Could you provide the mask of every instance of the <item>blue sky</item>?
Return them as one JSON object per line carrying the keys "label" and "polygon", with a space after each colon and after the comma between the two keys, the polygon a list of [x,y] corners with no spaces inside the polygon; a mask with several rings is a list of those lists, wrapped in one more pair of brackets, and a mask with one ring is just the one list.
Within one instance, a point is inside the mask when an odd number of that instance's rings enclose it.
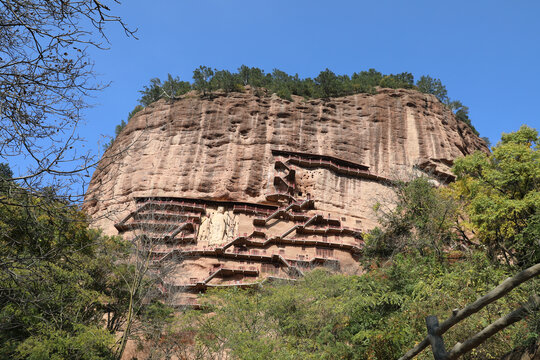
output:
{"label": "blue sky", "polygon": [[93,53],[99,80],[112,83],[110,87],[94,98],[95,107],[86,113],[86,124],[80,129],[90,146],[97,148],[100,134],[112,135],[115,127],[137,103],[138,91],[154,77],[166,78],[168,72],[190,82],[193,69],[201,65],[222,69],[236,70],[241,64],[259,67],[268,72],[275,68],[304,77],[314,77],[326,67],[341,75],[374,68],[384,73],[412,72],[417,79],[425,73],[440,79],[446,85],[450,97],[461,101],[470,108],[470,118],[482,136],[487,136],[495,144],[501,133],[517,130],[522,123],[540,129],[538,106],[540,95],[540,1],[426,1],[380,0],[376,1],[262,0],[157,1],[127,0],[113,10],[133,27],[137,27],[139,40],[128,38],[115,26],[108,28],[112,47],[109,51]]}

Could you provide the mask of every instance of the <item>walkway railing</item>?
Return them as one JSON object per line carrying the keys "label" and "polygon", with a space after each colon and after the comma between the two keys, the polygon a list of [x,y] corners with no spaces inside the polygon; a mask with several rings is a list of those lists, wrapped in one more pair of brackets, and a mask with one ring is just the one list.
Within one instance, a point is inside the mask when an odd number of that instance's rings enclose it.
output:
{"label": "walkway railing", "polygon": [[479,311],[489,304],[504,296],[520,284],[533,278],[540,275],[540,264],[536,264],[513,277],[507,279],[495,288],[479,299],[471,304],[460,310],[458,309],[454,310],[452,316],[440,325],[436,316],[427,316],[426,321],[428,335],[426,338],[400,358],[398,360],[410,360],[431,344],[435,360],[453,360],[473,349],[478,346],[490,337],[499,331],[516,322],[521,320],[532,311],[536,311],[540,309],[540,298],[539,294],[532,294],[529,302],[525,304],[513,312],[499,319],[481,331],[462,343],[458,343],[447,353],[441,336],[452,327],[473,314]]}

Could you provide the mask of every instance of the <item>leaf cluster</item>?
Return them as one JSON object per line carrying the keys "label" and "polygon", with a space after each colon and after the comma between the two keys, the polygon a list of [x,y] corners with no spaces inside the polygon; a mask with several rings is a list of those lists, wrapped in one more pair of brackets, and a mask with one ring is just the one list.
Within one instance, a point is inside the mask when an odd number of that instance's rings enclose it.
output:
{"label": "leaf cluster", "polygon": [[516,132],[503,135],[501,141],[493,148],[491,154],[479,152],[456,161],[453,170],[457,176],[457,180],[453,187],[454,192],[466,208],[472,228],[480,240],[487,245],[493,256],[503,256],[506,261],[525,267],[540,262],[540,147],[540,139],[537,131],[524,125]]}
{"label": "leaf cluster", "polygon": [[109,359],[113,357],[114,335],[103,320],[105,316],[115,316],[111,304],[123,301],[117,297],[121,291],[121,282],[115,281],[118,268],[116,264],[127,255],[128,245],[119,239],[102,236],[98,231],[89,229],[84,214],[75,207],[55,199],[53,195],[47,196],[32,195],[16,185],[0,188],[0,358],[21,359],[75,358],[80,359]]}

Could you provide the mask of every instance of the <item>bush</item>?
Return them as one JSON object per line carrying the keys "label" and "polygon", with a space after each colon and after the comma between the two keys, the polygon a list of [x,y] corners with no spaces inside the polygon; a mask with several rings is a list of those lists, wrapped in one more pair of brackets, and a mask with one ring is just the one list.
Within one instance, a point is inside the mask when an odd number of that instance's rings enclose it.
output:
{"label": "bush", "polygon": [[[426,315],[437,315],[443,320],[450,316],[454,308],[463,306],[475,300],[510,275],[507,268],[492,264],[483,253],[476,253],[461,262],[453,263],[442,261],[438,257],[411,252],[407,255],[397,255],[389,267],[374,270],[362,276],[337,275],[321,269],[314,270],[296,283],[285,283],[262,286],[258,289],[229,289],[213,290],[202,296],[203,311],[190,311],[181,318],[177,332],[193,334],[194,342],[190,351],[194,358],[200,354],[215,356],[230,354],[235,359],[393,359],[404,353],[426,336],[425,319]],[[509,312],[527,298],[527,287],[514,291],[458,325],[444,336],[447,347],[464,340],[501,315]],[[497,334],[466,359],[483,359],[501,356],[527,338],[531,329],[523,321],[510,329]],[[432,359],[430,352],[425,350],[418,359]]]}
{"label": "bush", "polygon": [[415,249],[422,252],[426,249],[431,249],[441,256],[443,247],[453,244],[456,237],[453,228],[457,221],[457,203],[442,190],[437,188],[425,177],[420,177],[408,182],[396,182],[394,188],[396,198],[391,200],[392,204],[377,204],[376,209],[379,219],[380,226],[368,233],[366,237],[366,254],[386,257],[408,249]]}

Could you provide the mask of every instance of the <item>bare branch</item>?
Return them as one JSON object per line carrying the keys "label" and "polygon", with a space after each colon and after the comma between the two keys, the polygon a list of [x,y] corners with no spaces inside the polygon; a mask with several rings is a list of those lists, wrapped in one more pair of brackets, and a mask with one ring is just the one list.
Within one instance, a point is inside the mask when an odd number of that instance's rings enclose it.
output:
{"label": "bare branch", "polygon": [[121,18],[111,14],[111,4],[120,4],[115,0],[44,1],[34,0],[0,0],[0,160],[23,159],[30,167],[13,180],[28,180],[46,175],[72,177],[93,165],[89,153],[79,155],[74,148],[79,141],[76,131],[82,109],[89,107],[88,96],[106,86],[95,81],[92,62],[87,53],[89,47],[104,49],[108,41],[104,30],[108,24],[119,24],[128,36],[134,36],[135,31],[128,28]]}

